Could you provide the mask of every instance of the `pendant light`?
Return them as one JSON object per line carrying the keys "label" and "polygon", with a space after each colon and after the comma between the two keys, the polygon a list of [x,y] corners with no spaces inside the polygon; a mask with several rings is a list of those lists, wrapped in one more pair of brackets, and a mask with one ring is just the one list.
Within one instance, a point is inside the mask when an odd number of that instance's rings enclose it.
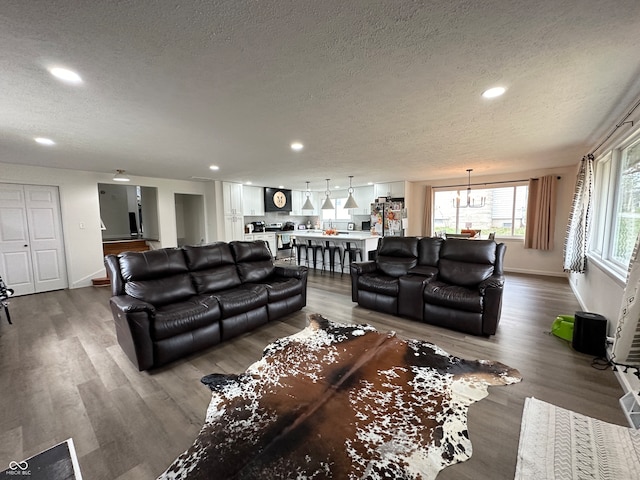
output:
{"label": "pendant light", "polygon": [[326,179],[327,184],[327,188],[326,193],[325,191],[326,196],[325,200],[321,208],[323,210],[330,210],[334,209],[334,206],[332,202],[331,203],[330,195],[329,180],[331,179]]}
{"label": "pendant light", "polygon": [[349,209],[354,208],[358,208],[358,206],[354,198],[353,197],[353,193],[354,189],[352,187],[352,180],[353,176],[349,175],[349,187],[348,191],[349,195],[347,200],[344,206],[344,208]]}
{"label": "pendant light", "polygon": [[115,174],[113,178],[114,181],[125,182],[129,182],[130,178],[126,175],[125,170],[119,169],[117,169]]}
{"label": "pendant light", "polygon": [[306,198],[305,202],[302,207],[302,210],[314,210],[314,206],[312,204],[310,200],[310,193],[309,186],[310,182],[306,180]]}
{"label": "pendant light", "polygon": [[459,195],[454,201],[454,208],[481,208],[485,206],[486,199],[484,196],[477,199],[471,197],[471,191],[470,174],[474,169],[467,169],[468,175],[468,183],[466,199],[466,204],[461,204]]}

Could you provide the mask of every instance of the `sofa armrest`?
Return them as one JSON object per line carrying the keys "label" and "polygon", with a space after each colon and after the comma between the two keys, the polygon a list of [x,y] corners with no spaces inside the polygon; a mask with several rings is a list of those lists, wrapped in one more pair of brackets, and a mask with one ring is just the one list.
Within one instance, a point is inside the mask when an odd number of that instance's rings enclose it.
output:
{"label": "sofa armrest", "polygon": [[377,265],[375,261],[365,261],[361,262],[351,262],[350,267],[351,275],[362,275],[362,274],[375,272],[377,269]]}
{"label": "sofa armrest", "polygon": [[504,275],[494,275],[481,282],[478,287],[480,294],[484,297],[483,301],[484,305],[483,309],[482,328],[483,335],[492,335],[496,333],[501,314],[504,279]]}
{"label": "sofa armrest", "polygon": [[504,280],[505,280],[503,275],[493,275],[483,281],[478,285],[478,289],[481,295],[485,295],[487,289],[503,289],[504,285]]}
{"label": "sofa armrest", "polygon": [[274,272],[275,275],[280,277],[302,279],[306,275],[308,271],[308,267],[304,266],[292,266],[286,267],[280,266],[276,266]]}
{"label": "sofa armrest", "polygon": [[126,295],[110,297],[110,306],[114,319],[117,340],[123,350],[132,362],[140,371],[154,367],[154,350],[151,336],[152,324],[156,309],[150,304]]}
{"label": "sofa armrest", "polygon": [[419,265],[409,269],[407,273],[411,275],[418,275],[423,276],[429,278],[435,278],[438,273],[438,269],[435,267],[423,265]]}
{"label": "sofa armrest", "polygon": [[155,307],[151,304],[147,302],[137,299],[128,295],[119,295],[111,298],[111,303],[118,309],[124,313],[142,312],[146,312],[150,314],[155,314]]}

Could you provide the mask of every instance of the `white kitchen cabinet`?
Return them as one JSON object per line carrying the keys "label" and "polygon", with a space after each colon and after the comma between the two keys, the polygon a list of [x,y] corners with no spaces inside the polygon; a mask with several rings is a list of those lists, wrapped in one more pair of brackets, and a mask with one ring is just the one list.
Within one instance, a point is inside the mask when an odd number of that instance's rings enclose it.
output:
{"label": "white kitchen cabinet", "polygon": [[315,209],[310,210],[306,209],[302,209],[302,207],[306,201],[307,193],[306,191],[297,191],[293,190],[292,193],[292,210],[289,215],[302,216],[311,216],[318,215],[318,210],[319,206],[314,192],[309,192],[310,200]]}
{"label": "white kitchen cabinet", "polygon": [[224,241],[229,242],[235,240],[242,240],[244,233],[244,228],[243,217],[240,215],[225,215],[224,218],[225,228],[224,237]]}
{"label": "white kitchen cabinet", "polygon": [[380,197],[404,198],[405,194],[405,188],[404,181],[397,181],[399,182],[379,183],[374,184],[374,198],[376,199]]}
{"label": "white kitchen cabinet", "polygon": [[371,203],[373,203],[375,198],[374,193],[374,186],[367,186],[363,187],[355,187],[353,192],[353,196],[359,208],[352,209],[352,215],[370,215],[371,211]]}
{"label": "white kitchen cabinet", "polygon": [[264,215],[264,190],[262,187],[244,186],[242,188],[242,200],[243,212],[245,216],[260,216]]}
{"label": "white kitchen cabinet", "polygon": [[242,240],[244,233],[244,223],[242,205],[242,185],[236,183],[222,182],[223,196],[224,224],[225,225],[224,238],[225,241]]}
{"label": "white kitchen cabinet", "polygon": [[222,185],[223,189],[223,193],[224,215],[227,216],[243,215],[242,200],[243,192],[243,188],[242,184],[227,182],[223,182]]}
{"label": "white kitchen cabinet", "polygon": [[270,249],[273,257],[275,258],[277,253],[277,238],[275,232],[266,232],[262,233],[244,234],[244,240],[247,241],[262,240],[268,243]]}

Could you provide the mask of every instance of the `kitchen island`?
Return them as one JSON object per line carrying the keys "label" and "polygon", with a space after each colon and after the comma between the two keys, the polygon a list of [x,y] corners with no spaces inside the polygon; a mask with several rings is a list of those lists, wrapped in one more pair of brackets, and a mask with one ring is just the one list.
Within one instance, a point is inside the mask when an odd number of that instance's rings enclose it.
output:
{"label": "kitchen island", "polygon": [[[306,242],[313,240],[320,241],[333,242],[346,248],[350,245],[360,248],[363,254],[363,260],[368,260],[370,252],[375,252],[378,245],[379,235],[373,235],[367,231],[357,231],[341,232],[336,235],[327,235],[321,230],[297,230],[291,232],[291,236],[296,238],[297,243]],[[313,262],[310,262],[310,267],[313,267]],[[345,268],[348,272],[348,265],[345,265]]]}

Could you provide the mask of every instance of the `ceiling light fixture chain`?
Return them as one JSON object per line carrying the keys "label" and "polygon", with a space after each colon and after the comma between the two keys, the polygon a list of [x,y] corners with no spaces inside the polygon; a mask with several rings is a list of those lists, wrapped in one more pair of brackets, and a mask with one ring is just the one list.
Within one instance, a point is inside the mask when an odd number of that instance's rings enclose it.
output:
{"label": "ceiling light fixture chain", "polygon": [[353,175],[350,175],[349,178],[348,198],[344,206],[345,209],[358,208],[358,206],[353,196],[354,189],[353,189],[352,185],[352,181]]}
{"label": "ceiling light fixture chain", "polygon": [[323,210],[330,210],[334,209],[334,206],[330,198],[330,190],[329,183],[330,179],[326,179],[327,184],[327,188],[325,192],[326,196],[325,200],[321,208]]}
{"label": "ceiling light fixture chain", "polygon": [[467,169],[468,175],[468,184],[466,192],[466,204],[461,204],[459,194],[454,200],[454,208],[481,208],[485,206],[486,202],[486,197],[482,196],[477,200],[471,196],[471,186],[470,175],[473,169]]}
{"label": "ceiling light fixture chain", "polygon": [[309,186],[310,182],[306,180],[306,199],[302,207],[302,210],[314,210],[314,207],[310,199],[310,191]]}

